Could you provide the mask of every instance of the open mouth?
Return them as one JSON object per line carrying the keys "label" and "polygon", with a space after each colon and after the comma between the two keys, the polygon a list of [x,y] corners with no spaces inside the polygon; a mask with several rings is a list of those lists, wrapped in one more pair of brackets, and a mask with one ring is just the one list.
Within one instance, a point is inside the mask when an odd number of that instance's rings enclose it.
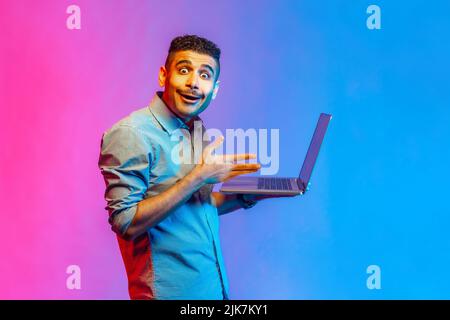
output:
{"label": "open mouth", "polygon": [[201,99],[203,97],[199,96],[196,96],[188,94],[183,94],[185,93],[178,92],[178,93],[182,98],[185,102],[190,103],[195,103]]}

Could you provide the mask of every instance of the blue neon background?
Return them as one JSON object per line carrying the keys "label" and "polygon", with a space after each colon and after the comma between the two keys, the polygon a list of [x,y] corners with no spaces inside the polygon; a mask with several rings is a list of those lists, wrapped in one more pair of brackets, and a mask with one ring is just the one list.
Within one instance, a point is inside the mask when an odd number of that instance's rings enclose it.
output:
{"label": "blue neon background", "polygon": [[[232,298],[333,299],[450,298],[450,282],[447,275],[450,249],[448,234],[450,206],[447,202],[450,124],[449,81],[449,3],[414,1],[407,2],[377,1],[382,13],[382,29],[371,31],[365,27],[365,8],[375,2],[359,1],[293,1],[288,3],[263,2],[259,5],[240,7],[240,19],[232,23],[239,32],[225,36],[222,99],[208,113],[211,123],[220,126],[221,122],[215,121],[225,109],[235,116],[222,125],[249,127],[273,127],[281,129],[281,175],[290,175],[298,171],[319,113],[328,112],[334,114],[312,180],[311,192],[302,199],[279,200],[260,204],[251,212],[227,216],[223,220],[223,245],[231,282]],[[381,290],[368,290],[366,286],[366,267],[373,264],[381,267]]]}

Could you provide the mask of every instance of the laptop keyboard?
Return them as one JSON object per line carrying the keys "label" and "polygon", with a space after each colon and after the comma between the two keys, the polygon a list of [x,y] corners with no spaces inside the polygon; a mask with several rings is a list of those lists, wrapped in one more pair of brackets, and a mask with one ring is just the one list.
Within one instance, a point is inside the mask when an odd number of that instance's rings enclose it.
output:
{"label": "laptop keyboard", "polygon": [[258,189],[273,190],[292,190],[292,188],[290,178],[258,178]]}

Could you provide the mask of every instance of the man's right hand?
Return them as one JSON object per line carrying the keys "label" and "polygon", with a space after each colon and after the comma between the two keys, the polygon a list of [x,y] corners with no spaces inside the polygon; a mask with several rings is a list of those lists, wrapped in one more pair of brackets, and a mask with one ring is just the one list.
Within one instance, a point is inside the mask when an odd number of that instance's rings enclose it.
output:
{"label": "man's right hand", "polygon": [[199,177],[205,184],[213,184],[223,182],[239,175],[256,172],[260,169],[261,165],[256,163],[248,164],[239,164],[234,162],[241,160],[256,159],[256,154],[232,154],[216,155],[212,152],[219,147],[223,142],[224,138],[221,136],[207,146],[203,151],[200,163],[193,169],[192,173]]}

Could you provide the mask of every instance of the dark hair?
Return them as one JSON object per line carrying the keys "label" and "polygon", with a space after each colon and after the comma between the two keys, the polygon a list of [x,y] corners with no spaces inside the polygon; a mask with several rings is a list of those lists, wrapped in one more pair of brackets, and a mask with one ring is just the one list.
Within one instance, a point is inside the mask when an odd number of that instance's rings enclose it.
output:
{"label": "dark hair", "polygon": [[190,50],[201,54],[205,54],[210,56],[214,58],[218,65],[218,70],[216,78],[217,79],[220,72],[220,59],[221,51],[216,44],[204,38],[200,37],[196,35],[182,35],[184,36],[179,36],[173,39],[171,42],[165,64],[166,68],[168,68],[173,53],[180,51],[185,51]]}

